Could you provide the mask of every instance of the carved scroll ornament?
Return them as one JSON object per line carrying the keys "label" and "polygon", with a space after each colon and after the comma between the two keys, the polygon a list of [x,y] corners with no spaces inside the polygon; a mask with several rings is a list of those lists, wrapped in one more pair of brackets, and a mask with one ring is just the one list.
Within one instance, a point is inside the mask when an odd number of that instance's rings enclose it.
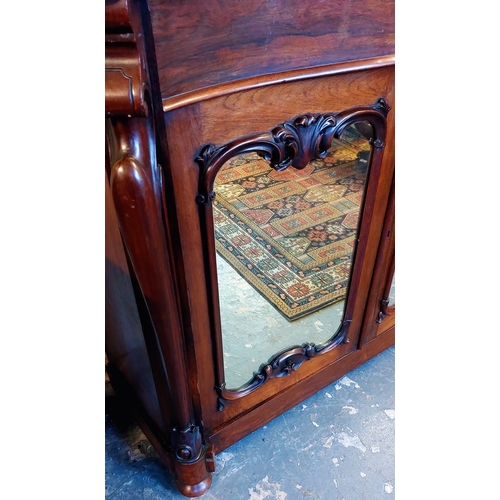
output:
{"label": "carved scroll ornament", "polygon": [[229,401],[236,400],[254,391],[261,386],[269,379],[287,376],[294,372],[305,362],[323,353],[328,352],[341,343],[347,343],[349,342],[346,336],[351,320],[345,320],[340,330],[333,340],[326,345],[322,346],[318,346],[313,343],[305,343],[301,346],[298,346],[291,349],[287,349],[279,353],[266,364],[261,365],[260,369],[255,373],[253,378],[244,386],[237,390],[230,390],[225,388],[225,382],[216,388],[220,395],[218,407],[221,412],[225,408],[224,400]]}
{"label": "carved scroll ornament", "polygon": [[[213,224],[211,204],[215,197],[213,187],[217,173],[228,160],[239,154],[254,152],[270,162],[270,166],[279,172],[291,166],[298,169],[304,169],[311,160],[326,158],[333,138],[340,138],[347,127],[355,122],[366,121],[372,125],[373,133],[370,143],[375,149],[371,164],[380,161],[386,138],[386,120],[390,107],[384,99],[380,97],[373,105],[356,107],[334,114],[305,114],[297,117],[274,128],[268,133],[259,134],[236,140],[220,147],[209,144],[205,146],[195,160],[200,168],[199,191],[195,200],[206,209],[201,211],[205,214],[207,227]],[[309,343],[294,347],[279,353],[262,366],[247,384],[236,390],[227,390],[223,378],[223,368],[219,368],[219,382],[216,388],[219,395],[218,407],[221,412],[227,402],[238,399],[253,392],[270,379],[289,375],[299,368],[304,362],[330,351],[341,343],[348,343],[347,334],[351,320],[346,317],[339,331],[324,345],[319,346]],[[217,279],[216,272],[209,272],[213,290],[217,289]],[[220,365],[222,354],[221,349],[217,347],[216,364]],[[208,251],[215,260],[215,251],[211,242]],[[216,325],[215,330],[220,332],[220,325]],[[218,311],[218,304],[213,306]]]}

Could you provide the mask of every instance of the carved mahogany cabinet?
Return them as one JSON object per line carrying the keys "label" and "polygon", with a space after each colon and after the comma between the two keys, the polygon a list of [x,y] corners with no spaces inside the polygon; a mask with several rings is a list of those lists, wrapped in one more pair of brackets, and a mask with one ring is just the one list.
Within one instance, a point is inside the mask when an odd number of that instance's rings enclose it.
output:
{"label": "carved mahogany cabinet", "polygon": [[200,496],[210,487],[216,454],[394,343],[395,306],[390,293],[394,283],[394,9],[393,0],[256,0],[249,2],[219,0],[106,0],[106,177],[106,339],[107,369],[116,391],[128,399],[143,430],[177,481],[178,489],[188,497]]}

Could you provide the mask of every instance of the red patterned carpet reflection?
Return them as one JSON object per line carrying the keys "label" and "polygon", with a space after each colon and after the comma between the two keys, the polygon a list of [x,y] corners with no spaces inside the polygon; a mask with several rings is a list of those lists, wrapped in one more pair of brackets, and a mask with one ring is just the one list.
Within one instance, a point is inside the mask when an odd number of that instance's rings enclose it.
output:
{"label": "red patterned carpet reflection", "polygon": [[370,150],[369,142],[352,133],[348,144],[335,140],[325,160],[313,161],[302,171],[291,167],[279,173],[271,169],[268,163],[255,154],[241,155],[229,161],[218,174],[215,185],[214,217],[217,252],[249,283],[291,321],[345,298],[363,195]]}

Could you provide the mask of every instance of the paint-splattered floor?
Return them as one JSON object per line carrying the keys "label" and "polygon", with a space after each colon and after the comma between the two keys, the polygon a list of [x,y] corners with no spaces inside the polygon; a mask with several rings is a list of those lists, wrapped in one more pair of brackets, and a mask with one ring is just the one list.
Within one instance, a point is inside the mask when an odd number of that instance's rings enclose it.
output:
{"label": "paint-splattered floor", "polygon": [[[213,477],[212,487],[202,498],[208,500],[370,500],[389,499],[395,495],[395,467],[394,438],[395,417],[394,394],[394,368],[395,348],[392,347],[235,444],[217,456],[217,470]],[[108,385],[106,401],[106,499],[180,500],[187,498],[176,491],[173,478],[162,465],[152,447],[121,405],[119,400]]]}

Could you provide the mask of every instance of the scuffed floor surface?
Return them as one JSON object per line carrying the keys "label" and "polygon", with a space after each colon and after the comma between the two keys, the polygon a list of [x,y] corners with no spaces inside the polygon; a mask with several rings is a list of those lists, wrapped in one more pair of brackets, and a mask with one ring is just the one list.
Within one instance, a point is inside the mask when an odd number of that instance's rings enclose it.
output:
{"label": "scuffed floor surface", "polygon": [[[391,347],[375,358],[369,361],[224,451],[217,455],[217,468],[211,489],[200,498],[207,500],[377,500],[395,498],[395,461],[394,440],[395,418],[394,393],[394,370],[395,348]],[[160,462],[150,444],[125,410],[108,385],[106,393],[106,498],[110,500],[142,499],[149,500],[178,500],[187,498],[176,491],[173,478]]]}

